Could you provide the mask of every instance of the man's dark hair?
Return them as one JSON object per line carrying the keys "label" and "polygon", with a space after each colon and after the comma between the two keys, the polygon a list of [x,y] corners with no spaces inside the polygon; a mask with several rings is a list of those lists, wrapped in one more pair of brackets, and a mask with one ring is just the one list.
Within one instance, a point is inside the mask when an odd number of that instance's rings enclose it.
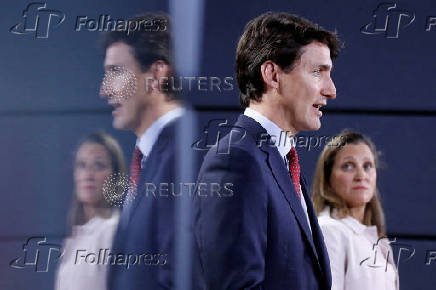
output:
{"label": "man's dark hair", "polygon": [[267,12],[250,21],[245,27],[244,31],[238,43],[236,54],[236,75],[240,91],[240,103],[243,108],[248,107],[250,100],[260,101],[265,88],[263,79],[261,73],[261,66],[266,60],[271,60],[287,73],[293,69],[294,65],[299,59],[302,53],[302,47],[316,41],[326,44],[330,50],[330,56],[332,60],[338,56],[341,44],[335,32],[331,32],[301,17],[287,13]]}
{"label": "man's dark hair", "polygon": [[134,31],[130,31],[115,29],[104,34],[102,40],[102,46],[104,53],[109,46],[117,42],[122,42],[130,46],[134,56],[141,66],[142,71],[147,71],[152,64],[159,60],[163,61],[172,67],[173,61],[170,46],[170,24],[168,16],[164,13],[160,12],[155,13],[151,13],[143,14],[127,20],[128,23],[137,24],[139,25]]}

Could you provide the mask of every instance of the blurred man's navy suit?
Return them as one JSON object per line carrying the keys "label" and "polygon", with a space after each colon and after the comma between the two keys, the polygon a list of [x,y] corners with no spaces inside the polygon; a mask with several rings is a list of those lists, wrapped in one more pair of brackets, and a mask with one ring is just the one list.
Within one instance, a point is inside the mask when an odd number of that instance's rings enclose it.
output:
{"label": "blurred man's navy suit", "polygon": [[[112,265],[109,272],[108,285],[110,290],[164,289],[173,289],[174,251],[174,197],[170,192],[161,192],[163,196],[159,196],[159,184],[175,182],[175,134],[176,122],[173,121],[164,127],[145,162],[141,171],[136,198],[129,206],[128,215],[124,212],[121,217],[119,226],[114,239],[112,253],[133,254],[133,255],[148,254],[154,255],[146,257],[146,262],[142,257],[141,264],[131,265],[128,270],[124,265]],[[154,191],[152,185],[157,186]],[[147,262],[151,265],[143,265]]]}
{"label": "blurred man's navy suit", "polygon": [[306,201],[311,230],[308,225],[306,216],[285,164],[276,147],[265,141],[266,130],[252,118],[241,115],[235,125],[235,130],[239,132],[237,137],[228,135],[218,142],[220,146],[230,145],[228,152],[217,152],[214,147],[207,153],[199,174],[198,183],[218,183],[222,186],[226,183],[232,183],[233,197],[220,197],[212,191],[196,194],[194,202],[194,223],[196,240],[199,252],[202,274],[208,289],[259,289],[282,290],[310,290],[331,288],[331,275],[328,257],[322,234],[310,199],[304,178],[301,178],[302,193]]}

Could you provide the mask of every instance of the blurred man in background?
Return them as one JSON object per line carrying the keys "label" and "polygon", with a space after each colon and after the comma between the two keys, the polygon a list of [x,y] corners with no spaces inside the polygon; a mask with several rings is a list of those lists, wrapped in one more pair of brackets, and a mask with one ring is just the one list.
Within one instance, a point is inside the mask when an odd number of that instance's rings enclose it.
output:
{"label": "blurred man in background", "polygon": [[105,77],[101,86],[100,94],[113,108],[113,127],[119,129],[132,131],[137,138],[130,168],[130,177],[136,190],[130,189],[125,201],[120,223],[114,239],[112,253],[121,254],[118,262],[111,266],[109,274],[108,285],[110,290],[161,289],[173,289],[174,249],[174,196],[170,194],[165,196],[159,195],[155,188],[160,189],[162,184],[174,183],[175,173],[175,128],[177,120],[182,116],[184,110],[173,92],[162,86],[162,79],[173,76],[173,61],[170,46],[170,24],[167,16],[160,14],[147,14],[129,20],[132,26],[137,25],[135,31],[111,31],[104,36],[103,45],[105,52],[104,68]]}

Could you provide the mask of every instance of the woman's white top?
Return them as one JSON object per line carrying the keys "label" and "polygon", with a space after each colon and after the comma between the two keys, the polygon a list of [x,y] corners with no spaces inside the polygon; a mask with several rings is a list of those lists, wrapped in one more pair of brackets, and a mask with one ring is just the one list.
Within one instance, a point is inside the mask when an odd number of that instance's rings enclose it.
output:
{"label": "woman's white top", "polygon": [[73,226],[72,235],[65,239],[63,248],[64,252],[61,258],[55,281],[55,290],[77,290],[82,289],[103,290],[107,289],[106,285],[108,265],[109,264],[97,259],[104,251],[109,252],[112,246],[113,237],[118,224],[119,214],[116,209],[110,218],[95,217],[90,220],[84,225]]}
{"label": "woman's white top", "polygon": [[376,226],[367,226],[362,224],[351,216],[341,219],[336,219],[330,216],[330,208],[326,207],[318,216],[318,220],[322,231],[329,256],[332,275],[332,290],[399,290],[399,285],[398,274],[393,259],[393,254],[387,238],[383,238],[379,239]]}

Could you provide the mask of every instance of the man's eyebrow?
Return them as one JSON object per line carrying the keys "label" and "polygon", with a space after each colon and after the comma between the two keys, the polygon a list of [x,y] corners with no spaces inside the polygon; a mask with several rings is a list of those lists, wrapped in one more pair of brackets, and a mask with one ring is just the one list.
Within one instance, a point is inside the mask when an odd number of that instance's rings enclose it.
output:
{"label": "man's eyebrow", "polygon": [[333,69],[333,65],[327,64],[318,64],[314,66],[324,71],[328,71]]}
{"label": "man's eyebrow", "polygon": [[108,70],[121,67],[121,65],[114,64],[110,64],[108,65],[104,65],[104,69]]}

